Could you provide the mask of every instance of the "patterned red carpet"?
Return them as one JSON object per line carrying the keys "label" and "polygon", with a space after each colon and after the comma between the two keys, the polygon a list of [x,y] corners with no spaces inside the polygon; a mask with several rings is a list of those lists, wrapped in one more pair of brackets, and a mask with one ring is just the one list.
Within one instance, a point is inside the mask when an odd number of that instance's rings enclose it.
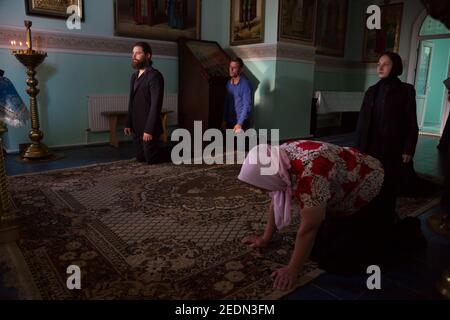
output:
{"label": "patterned red carpet", "polygon": [[441,192],[443,181],[443,177],[436,177],[431,175],[425,174],[419,174],[419,177],[423,183],[419,187],[421,190],[422,196],[411,196],[400,198],[397,202],[397,213],[401,219],[410,216],[415,217],[426,211],[434,206],[439,204],[440,200]]}
{"label": "patterned red carpet", "polygon": [[[269,200],[266,195],[237,181],[238,166],[178,166],[168,165],[148,166],[129,161],[16,177],[9,180],[21,227],[20,240],[12,250],[22,270],[27,270],[29,282],[25,295],[47,299],[143,299],[244,299],[277,298],[286,293],[272,290],[270,275],[272,271],[288,261],[293,241],[293,233],[287,233],[285,237],[280,237],[264,252],[250,250],[240,242],[245,235],[262,230]],[[80,266],[82,274],[82,290],[69,291],[66,286],[66,270],[69,265]],[[305,283],[320,272],[312,263],[306,266],[298,284]]]}
{"label": "patterned red carpet", "polygon": [[[245,235],[262,232],[269,199],[264,193],[240,183],[236,178],[240,167],[228,165],[216,166],[176,166],[168,164],[149,166],[130,161],[122,161],[109,164],[12,177],[8,181],[16,208],[20,229],[20,241],[0,248],[3,266],[3,283],[18,289],[21,298],[64,299],[277,299],[288,293],[272,289],[271,272],[288,262],[295,238],[296,225],[277,237],[269,247],[260,251],[248,248],[240,242]],[[67,275],[66,270],[69,265],[78,265],[81,270],[81,290],[68,290],[66,285]],[[433,201],[434,197],[416,202],[409,200],[400,205],[400,211],[418,214]],[[297,287],[313,279],[322,272],[314,263],[308,262],[298,280]]]}

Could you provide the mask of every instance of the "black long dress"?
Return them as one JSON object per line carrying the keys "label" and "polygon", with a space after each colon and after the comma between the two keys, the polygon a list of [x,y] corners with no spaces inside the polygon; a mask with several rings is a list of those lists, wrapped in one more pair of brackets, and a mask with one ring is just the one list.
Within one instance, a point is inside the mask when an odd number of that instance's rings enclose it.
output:
{"label": "black long dress", "polygon": [[392,77],[380,81],[368,89],[365,95],[358,122],[356,147],[363,152],[373,156],[381,161],[385,170],[385,180],[380,194],[359,212],[347,219],[335,220],[327,219],[322,225],[317,235],[311,258],[318,262],[321,268],[333,273],[363,273],[368,265],[376,264],[385,268],[401,257],[400,252],[407,252],[409,248],[417,249],[424,246],[426,242],[420,230],[420,221],[416,219],[405,219],[400,222],[396,221],[395,207],[397,182],[402,166],[402,154],[414,155],[418,136],[418,129],[416,113],[415,91],[413,86],[402,82],[396,77]]}
{"label": "black long dress", "polygon": [[411,164],[407,165],[403,164],[402,158],[403,154],[414,156],[416,146],[418,138],[418,130],[416,110],[415,90],[413,86],[402,82],[396,77],[390,77],[382,80],[368,89],[365,95],[358,122],[356,148],[380,160],[385,168],[385,182],[382,192],[386,213],[390,218],[395,217],[395,207],[399,186],[398,181],[402,177],[401,173],[408,172],[415,181],[414,172]]}
{"label": "black long dress", "polygon": [[450,161],[450,143],[447,147],[446,153],[444,154],[445,166],[444,171],[445,169],[445,177],[443,190],[441,200],[441,206],[444,214],[450,215]]}
{"label": "black long dress", "polygon": [[445,127],[439,142],[438,149],[445,154],[450,146],[450,115],[449,115],[446,121]]}

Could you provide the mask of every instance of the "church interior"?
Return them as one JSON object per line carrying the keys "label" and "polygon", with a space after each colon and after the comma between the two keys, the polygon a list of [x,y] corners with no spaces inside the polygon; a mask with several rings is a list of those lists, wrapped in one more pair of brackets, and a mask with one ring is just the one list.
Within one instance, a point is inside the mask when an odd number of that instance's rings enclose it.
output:
{"label": "church interior", "polygon": [[[193,0],[161,1],[132,0],[66,1],[75,5],[71,14],[58,0],[45,2],[2,0],[0,4],[0,71],[0,136],[3,148],[0,172],[0,300],[325,300],[450,300],[450,210],[443,204],[449,195],[449,147],[439,148],[450,112],[449,78],[450,74],[450,6],[448,1],[408,0],[253,0]],[[312,259],[307,260],[289,290],[274,289],[271,274],[289,261],[296,239],[298,208],[293,204],[293,224],[275,235],[271,244],[261,249],[247,247],[241,240],[250,233],[263,233],[270,197],[263,191],[238,181],[240,164],[175,164],[168,158],[157,165],[137,162],[133,138],[124,134],[128,114],[133,44],[145,40],[152,48],[152,66],[164,76],[160,147],[167,156],[176,144],[173,133],[182,128],[194,133],[194,121],[202,121],[203,129],[221,129],[225,90],[229,76],[229,60],[239,56],[245,64],[243,72],[254,91],[249,127],[259,130],[279,130],[279,143],[296,140],[320,141],[343,147],[354,147],[358,118],[366,90],[378,83],[377,65],[380,54],[387,51],[399,53],[404,67],[399,79],[414,86],[418,137],[410,171],[427,186],[422,193],[406,183],[396,202],[398,219],[417,218],[426,245],[410,252],[405,258],[381,270],[381,288],[370,288],[368,279],[372,273],[328,272]],[[16,92],[23,108],[9,109],[3,85]],[[373,4],[380,8],[381,29],[369,29],[370,20],[376,25],[378,11],[367,11]],[[81,271],[81,289],[70,287],[70,276]]]}

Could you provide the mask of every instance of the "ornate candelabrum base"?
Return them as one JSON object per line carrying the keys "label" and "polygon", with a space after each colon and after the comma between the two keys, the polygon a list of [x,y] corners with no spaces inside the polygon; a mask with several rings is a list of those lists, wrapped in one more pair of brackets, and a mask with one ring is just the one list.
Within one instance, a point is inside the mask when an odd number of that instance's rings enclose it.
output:
{"label": "ornate candelabrum base", "polygon": [[54,156],[52,152],[50,151],[46,145],[40,142],[34,144],[33,143],[29,145],[25,151],[21,156],[25,159],[44,159],[49,158]]}

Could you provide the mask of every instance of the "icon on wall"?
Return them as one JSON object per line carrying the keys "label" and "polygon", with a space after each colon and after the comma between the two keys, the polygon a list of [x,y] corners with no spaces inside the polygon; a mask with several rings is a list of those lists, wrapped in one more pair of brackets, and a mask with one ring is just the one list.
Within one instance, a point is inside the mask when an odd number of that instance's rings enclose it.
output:
{"label": "icon on wall", "polygon": [[238,45],[258,43],[264,42],[264,22],[265,0],[231,0],[230,29],[230,45]]}
{"label": "icon on wall", "polygon": [[180,38],[200,39],[200,33],[201,5],[201,0],[115,0],[114,4],[115,18],[115,35],[120,36],[170,41],[176,41]]}

